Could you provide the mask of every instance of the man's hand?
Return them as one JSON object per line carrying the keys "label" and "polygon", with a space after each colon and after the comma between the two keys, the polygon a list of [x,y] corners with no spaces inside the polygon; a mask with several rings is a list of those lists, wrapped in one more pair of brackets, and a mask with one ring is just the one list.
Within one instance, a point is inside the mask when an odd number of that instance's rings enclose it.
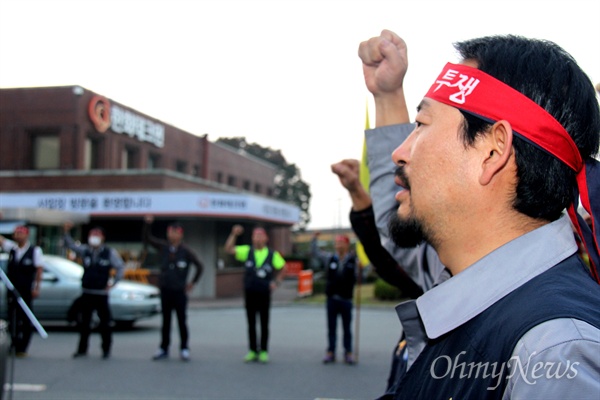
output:
{"label": "man's hand", "polygon": [[389,30],[383,30],[379,36],[360,43],[358,54],[363,64],[363,70],[366,86],[373,95],[375,103],[376,113],[375,127],[409,123],[410,119],[403,90],[403,82],[408,67],[407,46],[403,39]]}
{"label": "man's hand", "polygon": [[231,234],[237,237],[238,236],[242,235],[244,231],[244,229],[241,225],[237,225],[237,224],[232,227]]}
{"label": "man's hand", "polygon": [[372,203],[369,195],[365,188],[362,185],[359,178],[360,166],[360,161],[353,159],[346,159],[332,165],[331,168],[332,172],[337,175],[342,185],[348,190],[352,203],[352,207],[354,211],[360,211],[370,207]]}
{"label": "man's hand", "polygon": [[194,283],[192,282],[188,282],[186,285],[185,289],[186,293],[188,293],[193,289]]}
{"label": "man's hand", "polygon": [[358,190],[361,185],[359,177],[360,169],[360,162],[355,159],[346,159],[331,165],[331,169],[333,173],[337,175],[341,184],[345,188],[350,192]]}
{"label": "man's hand", "polygon": [[69,221],[68,221],[63,224],[63,229],[65,233],[68,233],[73,227],[73,223]]}
{"label": "man's hand", "polygon": [[40,294],[39,288],[35,287],[34,289],[33,287],[31,294],[34,299],[39,297],[39,292]]}
{"label": "man's hand", "polygon": [[393,32],[387,30],[383,30],[380,35],[360,43],[359,47],[358,54],[363,64],[363,71],[367,88],[375,96],[395,92],[403,87],[403,81],[408,67],[407,46],[403,39]]}

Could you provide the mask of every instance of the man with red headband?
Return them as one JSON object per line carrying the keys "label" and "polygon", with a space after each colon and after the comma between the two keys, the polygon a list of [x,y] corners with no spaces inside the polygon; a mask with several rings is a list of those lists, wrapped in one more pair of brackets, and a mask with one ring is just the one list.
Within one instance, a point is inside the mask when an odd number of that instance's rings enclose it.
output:
{"label": "man with red headband", "polygon": [[347,235],[339,234],[335,236],[334,245],[334,252],[330,252],[319,249],[317,241],[319,234],[318,232],[313,235],[311,242],[311,257],[318,259],[325,269],[326,273],[326,293],[327,299],[326,303],[327,319],[328,345],[323,363],[328,364],[336,361],[337,324],[338,316],[342,321],[343,334],[344,362],[348,364],[355,364],[352,349],[352,333],[351,326],[354,290],[358,265],[356,254],[350,250],[350,241]]}
{"label": "man with red headband", "polygon": [[[203,265],[193,250],[183,243],[183,227],[176,222],[167,226],[167,241],[159,239],[150,233],[151,224],[154,220],[154,216],[148,215],[145,219],[142,237],[145,243],[151,244],[158,252],[161,261],[159,283],[161,294],[162,323],[161,336],[161,343],[152,360],[162,360],[168,358],[169,352],[171,328],[171,320],[173,312],[176,314],[180,336],[180,358],[184,361],[190,361],[190,352],[188,343],[189,337],[189,332],[187,324],[187,312],[188,294],[199,280],[203,271]],[[191,266],[195,266],[195,273],[192,279],[188,281]]]}
{"label": "man with red headband", "polygon": [[[7,275],[20,296],[31,310],[33,306],[33,300],[39,296],[41,278],[43,270],[42,258],[43,252],[39,246],[32,246],[29,240],[29,228],[21,225],[16,227],[13,234],[14,242],[0,235],[0,247],[9,254],[7,269]],[[10,331],[13,335],[12,343],[17,357],[27,357],[27,350],[30,342],[32,331],[32,325],[28,317],[16,301],[16,299],[12,293],[7,293],[7,299]]]}
{"label": "man with red headband", "polygon": [[[245,363],[257,361],[264,363],[269,362],[268,346],[269,334],[269,324],[271,301],[271,294],[276,288],[284,277],[283,269],[286,262],[279,252],[274,250],[267,246],[269,238],[264,227],[258,225],[252,229],[251,245],[236,245],[236,240],[245,231],[241,225],[234,225],[226,241],[224,248],[227,253],[233,255],[237,261],[244,262],[245,273],[244,278],[244,299],[248,328],[248,338],[249,350],[244,359]],[[256,318],[258,314],[260,321],[260,341],[258,338],[256,326]]]}
{"label": "man with red headband", "polygon": [[[79,302],[81,309],[81,320],[79,325],[80,337],[78,347],[72,358],[78,358],[87,356],[89,342],[91,318],[95,310],[99,319],[99,329],[101,337],[102,358],[109,358],[112,345],[111,315],[109,305],[109,292],[124,275],[124,262],[116,249],[105,245],[105,234],[103,228],[97,227],[90,229],[88,233],[87,244],[79,244],[75,242],[69,233],[73,226],[69,221],[63,225],[64,233],[64,245],[73,252],[81,259],[84,270],[82,278],[82,295]],[[114,279],[110,277],[114,271]]]}
{"label": "man with red headband", "polygon": [[[381,36],[362,43],[359,49],[367,84],[375,98],[378,128],[366,135],[370,146],[387,134],[397,144],[387,147],[397,168],[395,178],[399,207],[390,224],[390,234],[398,246],[410,247],[423,242],[435,250],[446,269],[426,293],[397,307],[408,349],[405,369],[395,376],[395,390],[382,398],[573,398],[573,393],[582,398],[596,398],[600,393],[600,359],[591,355],[600,354],[600,287],[597,282],[598,244],[599,166],[592,156],[599,150],[600,112],[592,83],[567,53],[553,43],[513,36],[481,38],[455,44],[462,62],[446,65],[419,106],[415,129],[400,146],[403,118],[395,111],[405,106],[402,84],[406,65],[398,37],[385,30]],[[579,257],[566,210],[585,244],[593,264],[589,270]],[[578,196],[592,218],[591,230],[575,214]]]}

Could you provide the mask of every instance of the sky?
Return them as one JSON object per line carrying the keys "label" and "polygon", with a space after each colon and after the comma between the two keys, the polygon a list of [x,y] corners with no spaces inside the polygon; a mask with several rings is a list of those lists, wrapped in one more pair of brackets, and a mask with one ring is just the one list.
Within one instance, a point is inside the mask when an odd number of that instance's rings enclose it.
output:
{"label": "sky", "polygon": [[312,192],[310,229],[349,227],[350,198],[330,169],[331,164],[346,158],[361,158],[367,106],[373,123],[374,115],[372,100],[364,84],[361,63],[357,53],[359,43],[388,29],[398,33],[408,44],[409,68],[405,80],[405,91],[412,119],[416,114],[416,106],[446,62],[457,62],[452,42],[492,34],[516,34],[554,41],[570,53],[595,84],[600,83],[600,0],[503,0],[499,1],[435,0],[217,0],[0,0],[0,88],[79,85],[149,116],[194,134],[205,135],[214,142],[221,137],[245,137],[248,142],[282,151],[288,163],[296,164]]}

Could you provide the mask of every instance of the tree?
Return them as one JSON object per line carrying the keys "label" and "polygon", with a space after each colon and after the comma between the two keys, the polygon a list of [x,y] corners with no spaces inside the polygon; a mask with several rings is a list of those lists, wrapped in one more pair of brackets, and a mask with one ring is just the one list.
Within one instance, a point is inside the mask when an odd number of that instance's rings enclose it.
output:
{"label": "tree", "polygon": [[283,201],[294,204],[300,208],[300,221],[298,225],[301,230],[305,229],[310,220],[309,206],[311,197],[310,188],[308,184],[302,180],[300,171],[296,165],[288,163],[280,150],[274,150],[267,147],[263,147],[256,143],[248,143],[244,137],[233,137],[231,138],[218,138],[217,143],[225,144],[233,148],[242,150],[253,156],[261,159],[274,165],[277,170],[274,183],[274,197]]}

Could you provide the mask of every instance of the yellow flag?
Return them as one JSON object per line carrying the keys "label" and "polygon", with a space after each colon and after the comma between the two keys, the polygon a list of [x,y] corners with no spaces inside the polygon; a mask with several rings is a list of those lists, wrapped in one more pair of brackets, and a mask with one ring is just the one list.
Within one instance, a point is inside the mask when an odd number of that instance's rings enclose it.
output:
{"label": "yellow flag", "polygon": [[[367,192],[369,192],[369,179],[370,177],[368,168],[367,157],[367,152],[366,139],[363,139],[363,145],[362,156],[359,174],[359,178],[361,183]],[[367,256],[361,243],[357,242],[356,246],[356,250],[361,266],[364,267],[370,264],[370,262]],[[371,129],[370,128],[368,102],[367,100],[366,107],[366,113],[365,130]]]}

